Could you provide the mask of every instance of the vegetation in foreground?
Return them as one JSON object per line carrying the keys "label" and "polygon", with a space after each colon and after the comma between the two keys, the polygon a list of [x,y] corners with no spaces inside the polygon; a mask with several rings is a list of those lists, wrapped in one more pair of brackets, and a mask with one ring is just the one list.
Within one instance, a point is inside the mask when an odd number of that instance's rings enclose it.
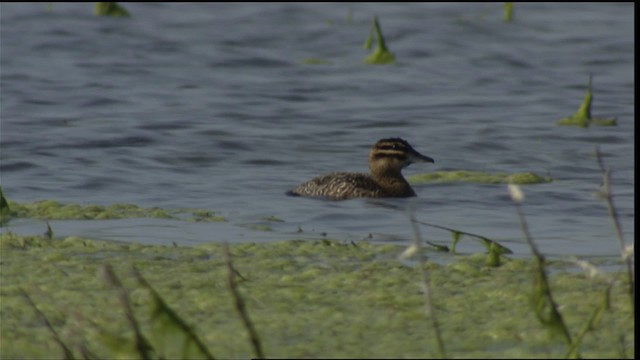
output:
{"label": "vegetation in foreground", "polygon": [[[136,333],[129,319],[134,316],[153,356],[167,358],[189,354],[205,358],[204,354],[195,350],[184,331],[195,333],[213,358],[256,357],[245,326],[239,317],[229,283],[229,267],[223,244],[210,244],[189,248],[114,243],[71,237],[64,239],[19,236],[5,232],[0,239],[1,253],[0,328],[3,358],[65,356],[65,352],[33,307],[41,312],[74,357],[106,358],[119,357],[141,357]],[[231,245],[229,249],[237,290],[266,357],[437,357],[438,353],[431,340],[436,335],[425,314],[419,267],[407,260],[397,260],[402,247],[364,242],[346,244],[328,240]],[[532,261],[503,258],[499,267],[487,267],[484,253],[460,257],[446,266],[427,263],[432,290],[433,306],[438,315],[439,327],[449,357],[556,357],[566,354],[566,345],[541,326],[531,308],[531,281],[535,265]],[[627,285],[621,273],[604,273],[591,278],[582,273],[570,271],[561,263],[546,263],[554,271],[548,281],[568,327],[576,333],[601,305],[604,293],[610,293],[608,309],[581,343],[580,354],[586,357],[634,357],[633,314],[626,296]],[[103,280],[107,263],[121,283],[119,287]],[[129,296],[130,310],[123,306],[122,295]]]}

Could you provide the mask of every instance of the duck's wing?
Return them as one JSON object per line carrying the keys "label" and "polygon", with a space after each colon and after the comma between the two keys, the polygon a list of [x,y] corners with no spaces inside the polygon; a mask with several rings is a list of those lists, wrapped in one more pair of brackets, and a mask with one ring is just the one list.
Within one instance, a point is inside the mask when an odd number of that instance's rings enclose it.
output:
{"label": "duck's wing", "polygon": [[379,186],[368,174],[356,173],[331,173],[325,175],[319,176],[298,186],[290,192],[291,195],[310,196],[322,196],[337,200],[348,199],[358,197],[380,197],[382,189]]}

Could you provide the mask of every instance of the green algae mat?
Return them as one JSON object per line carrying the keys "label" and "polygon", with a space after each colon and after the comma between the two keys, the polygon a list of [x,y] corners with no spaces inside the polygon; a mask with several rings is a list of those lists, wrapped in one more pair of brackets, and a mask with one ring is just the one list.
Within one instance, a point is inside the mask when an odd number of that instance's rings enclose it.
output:
{"label": "green algae mat", "polygon": [[525,185],[547,183],[553,181],[551,177],[538,175],[532,172],[514,173],[511,174],[502,172],[492,173],[478,171],[456,170],[451,170],[447,171],[439,171],[413,175],[407,177],[408,182],[413,185],[418,185],[428,183],[445,183],[464,182],[486,184],[512,184]]}
{"label": "green algae mat", "polygon": [[[255,356],[227,283],[227,267],[222,244],[213,243],[196,247],[169,247],[110,242],[72,237],[62,239],[20,236],[5,232],[0,238],[0,358],[39,358],[64,357],[65,353],[52,336],[52,328],[69,351],[67,358],[139,358],[134,341],[135,336],[122,303],[122,292],[104,280],[104,265],[109,264],[128,293],[132,311],[151,347],[161,352],[156,358],[176,358],[195,353],[184,350],[184,337],[165,323],[159,327],[151,290],[140,285],[132,269],[138,271],[215,358],[247,358]],[[425,358],[437,356],[433,329],[426,314],[418,267],[397,259],[404,247],[363,242],[346,244],[335,241],[293,241],[264,244],[239,244],[230,246],[238,289],[266,357],[297,358],[339,357],[380,358],[384,357]],[[504,258],[499,268],[486,268],[486,254],[453,256],[449,265],[428,264],[433,300],[448,357],[553,358],[566,355],[566,344],[540,324],[530,307],[533,266],[531,261]],[[565,321],[573,336],[586,326],[613,280],[606,309],[584,337],[580,346],[580,355],[587,358],[607,358],[634,357],[634,320],[623,276],[618,273],[603,273],[591,278],[580,272],[571,272],[551,266],[550,284]]]}

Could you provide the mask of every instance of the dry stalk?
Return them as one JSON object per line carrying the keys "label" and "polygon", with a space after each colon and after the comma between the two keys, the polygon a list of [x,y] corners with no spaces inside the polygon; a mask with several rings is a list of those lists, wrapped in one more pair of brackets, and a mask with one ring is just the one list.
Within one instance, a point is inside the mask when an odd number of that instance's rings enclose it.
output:
{"label": "dry stalk", "polygon": [[635,284],[632,255],[626,254],[626,248],[616,208],[615,209],[613,198],[611,191],[611,172],[609,168],[605,167],[598,146],[596,146],[595,151],[596,156],[601,172],[602,170],[603,180],[602,189],[597,194],[605,201],[609,215],[612,220],[615,233],[618,240],[622,257],[626,264],[627,270],[627,274],[629,285],[629,292],[631,303],[631,308],[635,313]]}
{"label": "dry stalk", "polygon": [[249,336],[250,341],[253,347],[256,358],[262,359],[265,357],[261,347],[261,343],[259,337],[248,315],[244,301],[237,288],[235,277],[238,273],[233,266],[232,259],[228,245],[226,242],[223,247],[227,266],[227,284],[233,297],[235,307],[240,316]]}
{"label": "dry stalk", "polygon": [[444,359],[447,358],[441,333],[437,319],[434,304],[433,306],[430,278],[426,265],[426,257],[423,252],[422,247],[422,241],[418,225],[418,223],[415,218],[415,213],[413,208],[410,209],[410,218],[415,235],[414,240],[414,246],[417,253],[422,280],[421,285],[422,285],[424,297],[426,314],[430,318],[436,335],[435,340],[439,357]]}

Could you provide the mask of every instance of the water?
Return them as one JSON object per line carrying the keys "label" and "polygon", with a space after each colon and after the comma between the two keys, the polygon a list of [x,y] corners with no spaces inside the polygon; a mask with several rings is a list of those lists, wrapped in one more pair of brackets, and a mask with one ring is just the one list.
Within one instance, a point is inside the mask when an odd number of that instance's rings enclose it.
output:
{"label": "water", "polygon": [[[409,199],[329,201],[284,196],[285,191],[319,174],[334,171],[367,171],[367,151],[379,137],[405,137],[417,150],[436,159],[436,164],[416,164],[404,171],[406,175],[439,170],[475,170],[491,172],[534,172],[557,179],[552,183],[525,187],[524,211],[534,237],[544,253],[557,256],[619,257],[619,249],[604,204],[593,196],[602,181],[593,153],[598,144],[612,173],[615,201],[627,242],[634,237],[634,4],[625,3],[548,3],[516,4],[514,23],[502,22],[502,4],[457,3],[367,4],[126,4],[132,18],[104,18],[92,16],[93,4],[71,3],[4,3],[0,6],[0,96],[1,183],[6,196],[21,203],[51,198],[66,203],[94,204],[133,203],[147,207],[212,209],[230,221],[206,224],[150,219],[51,222],[56,234],[151,243],[190,245],[212,241],[268,241],[297,238],[335,238],[347,240],[408,241],[413,235],[406,211]],[[512,248],[518,257],[528,255],[505,185],[435,184],[414,187],[419,196],[412,202],[419,220],[493,238]],[[589,73],[593,75],[594,102],[591,113],[598,117],[618,117],[618,127],[556,127],[555,121],[576,111],[583,99]],[[367,53],[362,47],[376,13],[387,41],[399,63],[389,66],[366,66],[362,62]],[[21,233],[43,233],[43,221],[22,219],[11,223],[9,229]],[[422,235],[426,240],[447,244],[451,234],[422,225]],[[464,253],[482,249],[471,241],[458,246]],[[330,64],[310,65],[303,61],[310,58],[329,60]],[[257,231],[251,225],[269,224],[274,231]],[[276,216],[285,222],[265,222],[266,216]]]}

